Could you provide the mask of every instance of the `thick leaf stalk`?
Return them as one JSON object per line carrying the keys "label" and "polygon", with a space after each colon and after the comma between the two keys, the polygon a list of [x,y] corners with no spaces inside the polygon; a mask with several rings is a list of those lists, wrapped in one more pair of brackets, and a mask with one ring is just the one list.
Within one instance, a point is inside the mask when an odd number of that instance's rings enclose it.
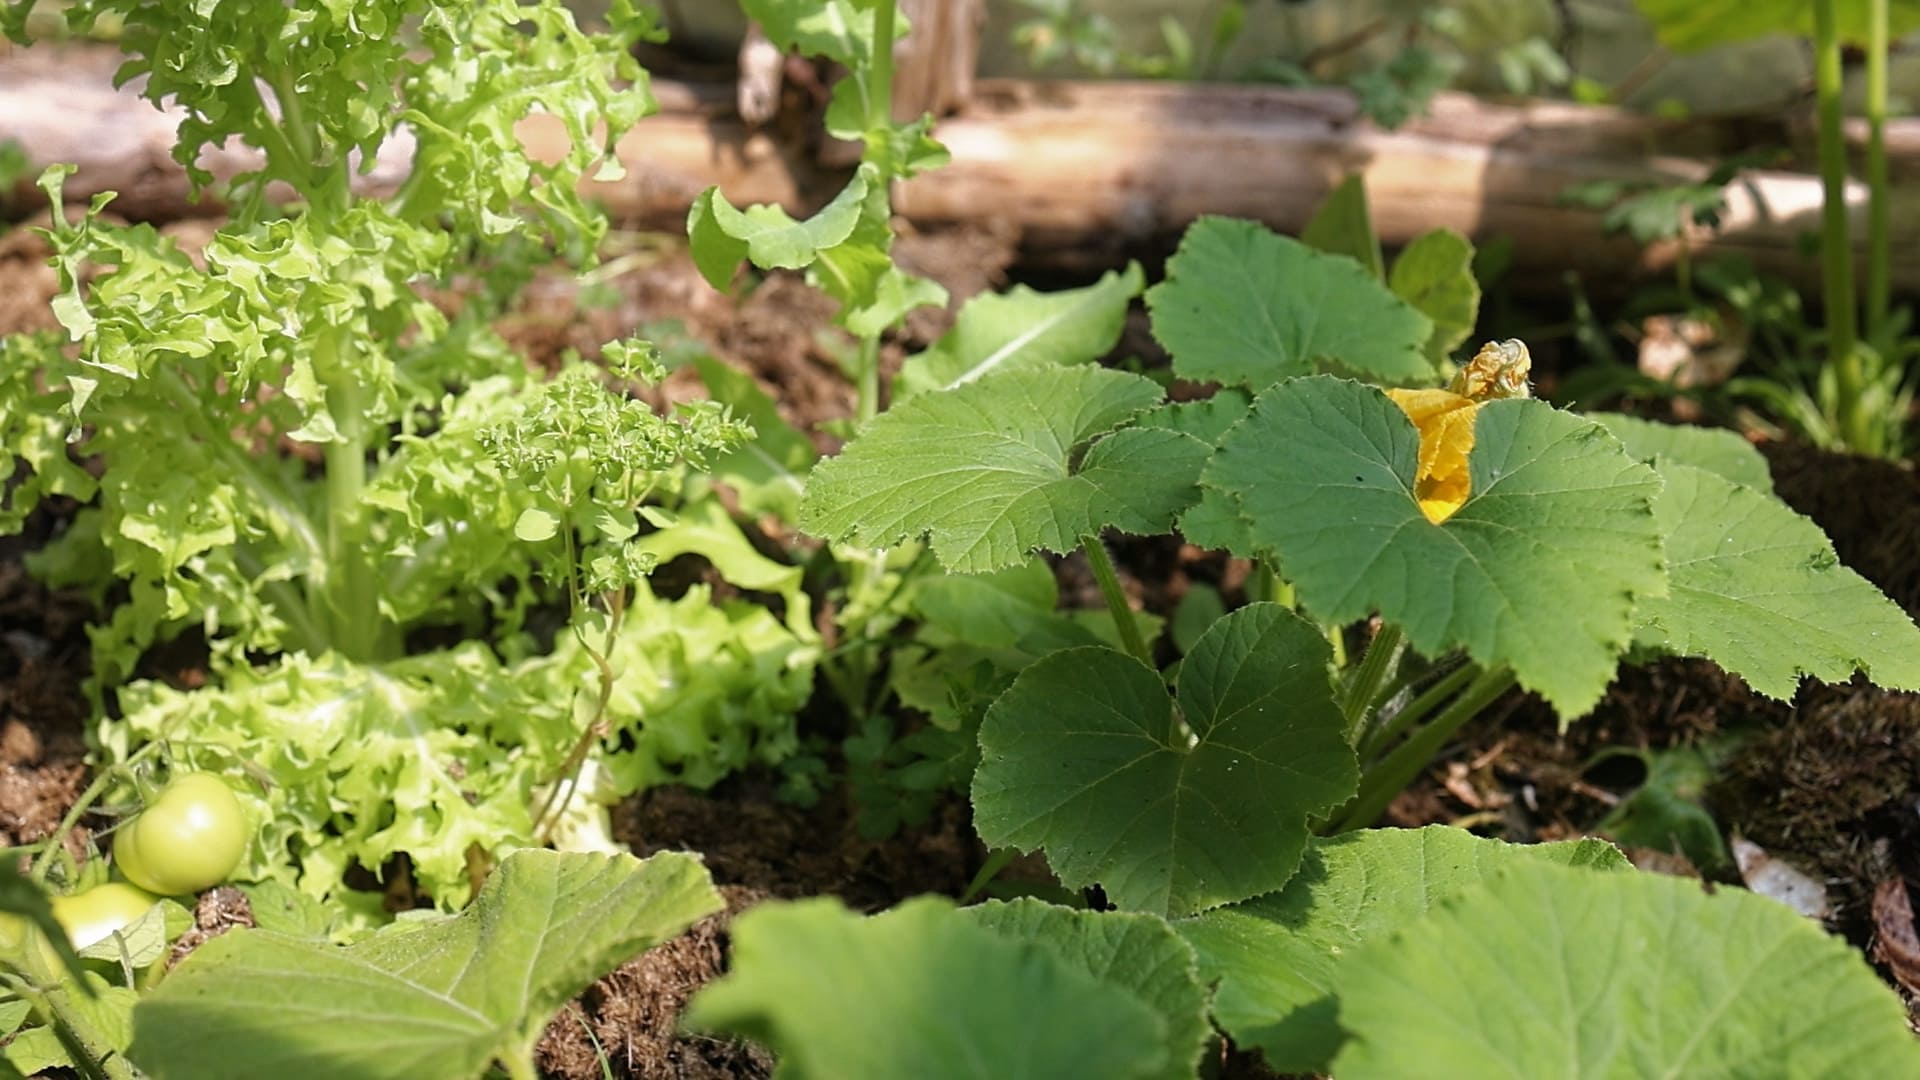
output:
{"label": "thick leaf stalk", "polygon": [[1836,15],[1836,0],[1814,0],[1815,83],[1819,122],[1818,143],[1821,176],[1824,189],[1822,243],[1824,298],[1828,330],[1829,362],[1833,367],[1837,394],[1835,417],[1844,444],[1860,449],[1868,444],[1861,408],[1865,379],[1856,349],[1857,337],[1851,248],[1846,195],[1847,169],[1843,139],[1843,82],[1841,48]]}

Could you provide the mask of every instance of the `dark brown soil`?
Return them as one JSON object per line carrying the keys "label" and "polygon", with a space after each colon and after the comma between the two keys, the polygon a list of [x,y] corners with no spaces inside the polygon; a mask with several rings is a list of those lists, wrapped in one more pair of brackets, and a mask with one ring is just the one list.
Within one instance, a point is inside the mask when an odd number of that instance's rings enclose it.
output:
{"label": "dark brown soil", "polygon": [[[1710,797],[1717,818],[1770,850],[1833,879],[1837,928],[1865,946],[1872,886],[1892,873],[1920,881],[1920,698],[1863,687],[1808,688],[1792,706],[1766,701],[1706,662],[1664,661],[1624,672],[1593,715],[1564,732],[1537,699],[1512,694],[1389,809],[1388,821],[1409,826],[1444,820],[1517,841],[1565,838],[1589,831],[1621,793],[1589,776],[1589,759],[1601,748],[1690,745],[1728,731],[1756,732]],[[811,810],[779,803],[767,777],[742,775],[705,794],[670,787],[647,792],[618,809],[615,833],[641,855],[668,849],[700,851],[727,901],[728,910],[609,974],[555,1019],[540,1046],[542,1068],[555,1077],[721,1078],[770,1076],[772,1061],[752,1044],[680,1034],[677,1017],[694,990],[726,970],[727,926],[737,912],[765,898],[832,894],[861,910],[876,910],[917,892],[959,893],[982,858],[960,798],[945,804],[930,824],[879,843],[861,839],[846,806],[830,796]],[[628,235],[609,253],[618,270],[589,302],[571,276],[543,277],[501,329],[546,366],[570,349],[592,356],[602,342],[633,333],[669,339],[675,332],[754,374],[791,422],[832,446],[821,425],[853,414],[853,394],[837,363],[851,344],[831,323],[832,307],[794,275],[772,274],[735,298],[709,290],[682,251],[651,236]],[[20,537],[0,537],[0,843],[28,843],[48,834],[85,782],[83,724],[91,710],[78,688],[89,671],[84,623],[94,615],[85,598],[49,593],[25,575],[20,562],[72,509],[52,506]],[[1920,482],[1901,466],[1775,445],[1767,448],[1782,498],[1826,527],[1845,560],[1915,612],[1920,605]],[[1203,581],[1238,599],[1246,566],[1161,539],[1114,538],[1113,549],[1128,592],[1148,610],[1169,615],[1192,584]],[[958,301],[1003,282],[1014,238],[977,230],[900,239],[900,261],[944,282]],[[39,241],[18,232],[0,238],[0,332],[53,326],[46,304],[56,285]],[[927,312],[885,354],[888,363],[940,333],[951,313]],[[1083,560],[1059,560],[1064,595],[1097,607],[1099,598]],[[1137,319],[1117,352],[1154,361],[1159,353]],[[1255,1059],[1231,1053],[1220,1063],[1223,1077],[1267,1076]],[[662,399],[697,396],[698,383],[683,369],[660,389]],[[217,906],[203,913],[206,932],[243,920],[244,913]]]}

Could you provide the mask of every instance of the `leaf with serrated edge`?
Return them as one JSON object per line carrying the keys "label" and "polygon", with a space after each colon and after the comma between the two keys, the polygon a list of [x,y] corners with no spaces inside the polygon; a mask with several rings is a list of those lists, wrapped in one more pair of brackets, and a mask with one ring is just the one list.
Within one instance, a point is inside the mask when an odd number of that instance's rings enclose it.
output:
{"label": "leaf with serrated edge", "polygon": [[669,851],[646,860],[524,849],[507,856],[467,911],[417,927],[397,927],[345,948],[264,931],[235,931],[205,944],[135,1008],[131,1059],[157,1080],[248,1080],[276,1076],[351,1076],[359,1079],[479,1076],[497,1056],[528,1053],[554,1010],[620,962],[685,930],[723,905],[698,858]]}
{"label": "leaf with serrated edge", "polygon": [[829,898],[759,905],[733,923],[731,970],[695,995],[685,1022],[696,1029],[732,1031],[768,1045],[780,1056],[778,1076],[795,1080],[850,1080],[909,1077],[919,1080],[1052,1080],[1059,1077],[1151,1077],[1161,1074],[1166,1052],[1165,1022],[1142,1000],[1089,974],[1042,946],[1005,939],[964,916],[943,899],[919,898],[876,916],[860,917]]}
{"label": "leaf with serrated edge", "polygon": [[1067,552],[1085,535],[1109,527],[1136,534],[1162,533],[1198,494],[1196,480],[1209,452],[1205,444],[1174,431],[1134,429],[1120,431],[1093,442],[1075,468],[1069,467],[1078,448],[1159,402],[1161,389],[1143,377],[1092,367],[1007,372],[944,392],[923,394],[878,417],[838,456],[816,464],[803,499],[800,526],[814,535],[877,547],[931,534],[931,545],[944,567],[965,572],[982,572],[1014,565],[1036,550]]}
{"label": "leaf with serrated edge", "polygon": [[1697,881],[1643,873],[1606,873],[1518,862],[1488,882],[1440,903],[1426,918],[1363,946],[1342,963],[1336,983],[1340,1025],[1353,1034],[1331,1070],[1343,1080],[1381,1080],[1416,1076],[1600,1078],[1677,1077],[1908,1077],[1920,1075],[1920,1049],[1908,1031],[1902,1003],[1847,944],[1777,902],[1733,887],[1707,893]]}
{"label": "leaf with serrated edge", "polygon": [[1631,868],[1613,845],[1593,839],[1542,845],[1514,845],[1481,838],[1444,825],[1415,830],[1369,829],[1312,841],[1299,871],[1283,890],[1176,922],[1175,927],[1197,950],[1203,979],[1214,985],[1213,1018],[1241,1047],[1259,1047],[1271,1069],[1287,1073],[1326,1072],[1343,1039],[1333,1017],[1338,1003],[1331,990],[1341,961],[1355,948],[1416,920],[1442,898],[1458,892],[1516,860],[1535,859],[1607,869]]}
{"label": "leaf with serrated edge", "polygon": [[1257,548],[1273,552],[1304,605],[1322,622],[1345,623],[1377,612],[1402,626],[1414,647],[1430,656],[1458,646],[1483,665],[1509,664],[1523,686],[1541,693],[1563,716],[1580,716],[1595,704],[1630,642],[1636,604],[1666,590],[1659,534],[1650,506],[1660,484],[1652,469],[1630,460],[1602,427],[1534,400],[1497,400],[1478,409],[1470,465],[1472,494],[1458,512],[1438,526],[1426,520],[1413,499],[1419,435],[1401,410],[1374,388],[1324,376],[1277,385],[1257,398],[1252,414],[1225,437],[1203,480],[1236,496]]}
{"label": "leaf with serrated edge", "polygon": [[982,760],[972,790],[977,830],[992,847],[1045,848],[1052,869],[1069,888],[1100,884],[1119,908],[1177,916],[1280,888],[1295,871],[1308,837],[1307,820],[1351,796],[1358,771],[1326,673],[1330,648],[1314,626],[1278,605],[1254,603],[1221,619],[1198,640],[1182,666],[1179,685],[1180,723],[1159,675],[1128,655],[1099,647],[1056,652],[1027,668],[990,708],[980,730]]}
{"label": "leaf with serrated edge", "polygon": [[966,302],[953,327],[929,349],[906,360],[894,385],[894,402],[931,389],[947,389],[980,379],[997,371],[1092,362],[1111,349],[1121,334],[1129,304],[1145,284],[1139,264],[1130,263],[1124,273],[1110,271],[1092,286],[1043,294],[1020,285],[1004,294],[983,293]]}
{"label": "leaf with serrated edge", "polygon": [[1250,221],[1205,216],[1191,226],[1167,267],[1167,278],[1146,292],[1154,337],[1172,354],[1174,371],[1183,378],[1261,389],[1282,378],[1309,374],[1332,365],[1396,382],[1429,382],[1435,374],[1422,350],[1432,330],[1428,318],[1396,296],[1353,260],[1325,254]]}
{"label": "leaf with serrated edge", "polygon": [[1735,432],[1689,425],[1663,424],[1619,413],[1586,413],[1587,418],[1601,423],[1620,441],[1628,454],[1636,460],[1651,464],[1657,459],[1665,459],[1701,468],[1762,492],[1772,492],[1771,472],[1765,457],[1749,442]]}
{"label": "leaf with serrated edge", "polygon": [[1920,629],[1874,586],[1838,562],[1831,544],[1818,527],[1774,498],[1698,468],[1662,460],[1657,466],[1667,485],[1653,507],[1665,537],[1670,569],[1670,595],[1644,601],[1637,615],[1649,627],[1646,636],[1676,654],[1708,658],[1770,697],[1789,699],[1805,674],[1827,682],[1843,682],[1862,670],[1878,685],[1903,690],[1920,689]]}
{"label": "leaf with serrated edge", "polygon": [[1109,985],[1129,992],[1156,1010],[1166,1025],[1168,1053],[1166,1065],[1157,1075],[1165,1080],[1190,1080],[1195,1076],[1201,1054],[1212,1033],[1207,1007],[1208,995],[1198,976],[1193,951],[1161,918],[1135,914],[1073,910],[1029,898],[1005,903],[991,902],[963,909],[962,915],[1002,937],[1046,946],[1068,964]]}

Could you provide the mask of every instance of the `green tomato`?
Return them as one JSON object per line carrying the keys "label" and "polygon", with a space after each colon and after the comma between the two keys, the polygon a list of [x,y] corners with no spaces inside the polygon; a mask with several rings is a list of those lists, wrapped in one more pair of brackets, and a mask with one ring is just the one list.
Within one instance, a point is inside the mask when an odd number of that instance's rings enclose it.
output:
{"label": "green tomato", "polygon": [[198,892],[225,880],[238,866],[250,838],[244,810],[230,788],[216,774],[192,772],[178,775],[167,784],[147,808],[117,831],[113,848],[115,864],[127,881],[159,895],[180,895]]}
{"label": "green tomato", "polygon": [[[54,898],[51,905],[55,918],[66,931],[75,950],[83,950],[136,922],[149,911],[159,898],[144,890],[125,883],[109,882],[77,894]],[[55,969],[59,969],[56,958]]]}

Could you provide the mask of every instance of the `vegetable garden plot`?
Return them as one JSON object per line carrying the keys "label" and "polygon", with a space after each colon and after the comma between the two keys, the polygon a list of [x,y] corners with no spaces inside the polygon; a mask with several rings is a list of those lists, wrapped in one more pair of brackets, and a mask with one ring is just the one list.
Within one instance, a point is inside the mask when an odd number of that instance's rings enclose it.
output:
{"label": "vegetable garden plot", "polygon": [[[693,267],[721,290],[800,270],[833,301],[853,407],[830,457],[758,385],[717,361],[625,335],[541,370],[508,346],[499,328],[539,265],[592,258],[605,224],[573,194],[582,175],[619,169],[596,152],[649,104],[631,49],[651,24],[617,3],[610,34],[584,34],[557,4],[267,4],[240,22],[103,0],[70,8],[76,23],[115,14],[149,93],[190,107],[182,154],[232,134],[266,153],[197,262],[155,230],[91,212],[50,223],[59,330],[5,338],[0,434],[17,460],[0,524],[52,531],[31,567],[101,605],[89,643],[93,782],[69,807],[112,836],[39,845],[0,893],[13,1070],[68,1064],[116,1076],[537,1076],[542,1035],[599,976],[662,942],[709,942],[683,972],[714,972],[718,913],[732,905],[726,973],[691,997],[687,1030],[764,1047],[710,1059],[797,1075],[1193,1076],[1228,1040],[1275,1068],[1356,1077],[1441,1073],[1903,1075],[1920,1060],[1895,998],[1847,945],[1760,896],[1637,872],[1604,840],[1513,845],[1451,829],[1372,826],[1464,726],[1523,686],[1564,726],[1598,707],[1623,665],[1660,655],[1707,658],[1767,697],[1790,698],[1807,678],[1920,689],[1920,629],[1774,494],[1764,460],[1736,436],[1563,410],[1531,396],[1525,343],[1476,341],[1479,291],[1466,238],[1437,230],[1386,263],[1352,185],[1296,241],[1241,220],[1201,218],[1153,288],[1136,266],[1076,289],[977,296],[894,373],[881,364],[883,337],[947,291],[894,261],[889,185],[941,162],[925,122],[892,119],[890,44],[902,28],[888,0],[748,3],[774,42],[846,65],[827,123],[865,149],[843,192],[808,220],[705,193],[688,221]],[[1107,538],[1121,532],[1237,558],[1248,578],[1167,611],[1135,611]],[[757,851],[674,852],[666,807],[692,789],[767,836]],[[255,921],[167,963],[195,891],[235,879]],[[350,194],[350,164],[404,120],[420,140],[411,180],[389,199]],[[1173,379],[1102,364],[1141,295]],[[569,123],[576,152],[548,164],[521,157],[511,121],[533,107]],[[153,678],[157,646],[202,640],[204,686]],[[711,395],[664,411],[642,394],[674,361]],[[1085,569],[1101,608],[1062,607],[1059,558]],[[827,872],[751,882],[752,860],[818,858]],[[1444,1002],[1445,1024],[1408,1025],[1409,1002]],[[605,1068],[661,1075],[603,1045]]]}

